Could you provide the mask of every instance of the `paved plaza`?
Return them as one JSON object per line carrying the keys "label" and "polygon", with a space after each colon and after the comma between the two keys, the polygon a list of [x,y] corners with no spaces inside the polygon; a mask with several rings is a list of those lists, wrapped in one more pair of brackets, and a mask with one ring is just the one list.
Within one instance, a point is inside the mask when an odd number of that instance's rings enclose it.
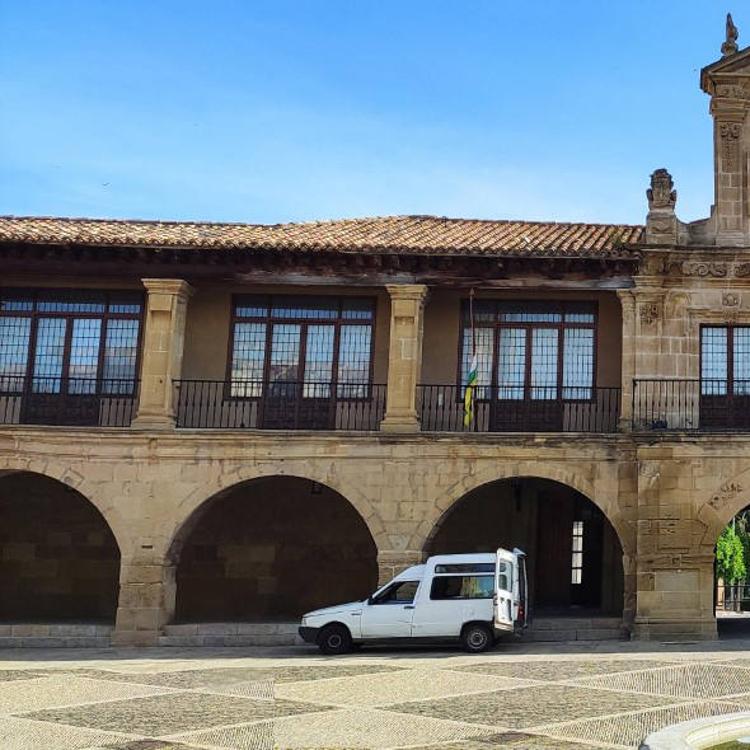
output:
{"label": "paved plaza", "polygon": [[158,750],[313,748],[421,748],[425,750],[488,750],[493,747],[574,750],[589,748],[635,748],[647,733],[674,722],[750,709],[750,641],[736,640],[705,644],[602,643],[501,645],[488,655],[470,656],[454,650],[363,651],[347,657],[323,657],[305,647],[268,649],[8,650],[0,653],[0,747],[6,750]]}

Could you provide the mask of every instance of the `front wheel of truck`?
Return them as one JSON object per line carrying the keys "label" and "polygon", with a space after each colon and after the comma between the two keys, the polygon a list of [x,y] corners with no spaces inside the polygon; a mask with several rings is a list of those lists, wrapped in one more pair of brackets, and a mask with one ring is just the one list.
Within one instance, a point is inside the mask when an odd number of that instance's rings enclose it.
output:
{"label": "front wheel of truck", "polygon": [[352,649],[352,640],[350,632],[344,625],[338,624],[332,624],[323,628],[318,638],[318,645],[321,652],[327,655],[335,655],[347,653]]}

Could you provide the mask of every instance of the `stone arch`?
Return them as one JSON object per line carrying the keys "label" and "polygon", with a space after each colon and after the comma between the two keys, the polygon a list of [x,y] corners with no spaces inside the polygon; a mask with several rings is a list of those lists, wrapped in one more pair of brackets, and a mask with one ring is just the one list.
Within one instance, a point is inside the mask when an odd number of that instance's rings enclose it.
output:
{"label": "stone arch", "polygon": [[[572,614],[581,609],[602,615],[630,618],[634,604],[634,581],[631,559],[627,555],[621,534],[612,522],[609,514],[576,486],[529,471],[489,477],[474,477],[472,482],[462,482],[470,488],[446,507],[425,536],[423,556],[464,552],[491,552],[499,546],[507,548],[519,547],[527,552],[531,605],[549,614]],[[581,545],[576,547],[576,532]],[[580,552],[576,569],[576,553]]]}
{"label": "stone arch", "polygon": [[698,509],[697,518],[704,527],[701,545],[712,553],[718,539],[722,531],[735,515],[750,505],[750,500],[748,496],[750,489],[750,466],[733,477],[723,482]]}
{"label": "stone arch", "polygon": [[91,620],[114,621],[118,602],[121,561],[121,548],[106,517],[94,503],[76,487],[41,472],[17,469],[0,471],[0,617],[13,620],[50,621]]}
{"label": "stone arch", "polygon": [[111,485],[93,482],[68,464],[35,459],[27,459],[20,462],[0,455],[0,476],[20,472],[27,472],[44,476],[57,481],[77,491],[95,507],[104,519],[114,536],[121,555],[125,556],[129,549],[127,524],[118,506],[118,494]]}
{"label": "stone arch", "polygon": [[[181,525],[171,540],[166,559],[175,572],[176,594],[175,616],[178,621],[235,620],[258,620],[296,617],[304,611],[368,595],[377,585],[377,547],[369,526],[353,503],[339,491],[309,478],[276,473],[268,474],[225,486],[198,506]],[[341,576],[342,564],[346,569],[347,575]]]}
{"label": "stone arch", "polygon": [[625,557],[634,557],[635,549],[635,538],[634,529],[617,509],[617,492],[608,497],[597,492],[594,484],[571,467],[567,466],[547,465],[542,462],[522,462],[505,467],[493,463],[480,471],[464,474],[450,487],[437,497],[434,505],[435,514],[422,520],[413,543],[413,549],[425,549],[436,528],[449,514],[453,507],[471,492],[496,481],[519,479],[546,479],[568,487],[578,492],[599,508],[616,531]]}
{"label": "stone arch", "polygon": [[347,500],[358,513],[366,525],[378,549],[388,548],[386,530],[383,522],[369,498],[355,483],[343,481],[336,471],[335,463],[331,463],[326,470],[320,470],[310,461],[303,460],[298,462],[285,461],[282,467],[276,461],[265,466],[258,462],[221,472],[211,477],[209,481],[198,485],[178,504],[176,514],[166,542],[165,551],[165,558],[168,563],[174,563],[175,553],[179,553],[179,545],[186,532],[199,516],[202,507],[223,491],[239,485],[267,477],[293,477],[314,482],[329,488]]}

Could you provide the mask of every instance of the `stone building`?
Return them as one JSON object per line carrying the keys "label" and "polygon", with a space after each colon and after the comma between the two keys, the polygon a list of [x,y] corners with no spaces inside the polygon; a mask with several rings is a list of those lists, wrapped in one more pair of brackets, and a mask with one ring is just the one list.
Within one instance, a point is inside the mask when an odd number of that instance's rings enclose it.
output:
{"label": "stone building", "polygon": [[[708,219],[687,224],[677,220],[672,178],[663,168],[652,173],[645,226],[476,221],[419,216],[360,219],[275,226],[5,217],[0,226],[0,644],[74,644],[239,643],[285,637],[282,626],[307,609],[365,595],[398,570],[436,551],[490,550],[501,544],[528,550],[533,611],[550,638],[616,636],[625,628],[636,638],[714,637],[714,546],[721,529],[750,499],[750,49],[738,52],[732,25],[720,59],[700,72],[714,122],[715,201]],[[464,424],[464,385],[474,353],[479,366],[473,418]]]}

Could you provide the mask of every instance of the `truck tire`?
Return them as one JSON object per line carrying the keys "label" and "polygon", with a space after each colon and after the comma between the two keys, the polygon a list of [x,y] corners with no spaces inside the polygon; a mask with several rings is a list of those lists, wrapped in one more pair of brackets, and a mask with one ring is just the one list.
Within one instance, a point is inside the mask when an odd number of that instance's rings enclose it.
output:
{"label": "truck tire", "polygon": [[491,629],[486,625],[482,623],[471,623],[463,627],[461,635],[461,642],[464,650],[470,653],[481,653],[488,650],[493,645],[494,639]]}
{"label": "truck tire", "polygon": [[318,647],[323,654],[330,655],[344,654],[350,651],[352,647],[352,640],[350,632],[344,625],[336,624],[331,624],[323,628],[318,637]]}

